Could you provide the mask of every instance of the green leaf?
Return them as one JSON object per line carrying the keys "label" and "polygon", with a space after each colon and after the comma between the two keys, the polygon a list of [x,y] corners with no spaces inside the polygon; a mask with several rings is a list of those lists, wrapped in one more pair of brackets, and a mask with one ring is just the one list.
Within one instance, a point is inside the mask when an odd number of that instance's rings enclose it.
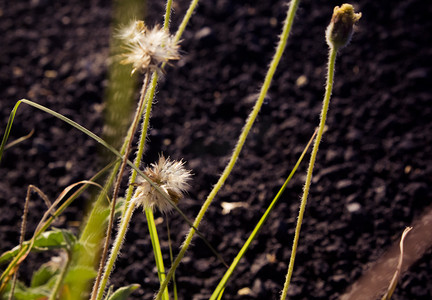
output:
{"label": "green leaf", "polygon": [[0,265],[8,261],[13,259],[13,258],[18,252],[19,248],[15,251],[16,248],[13,249],[5,252],[0,256]]}
{"label": "green leaf", "polygon": [[50,293],[50,289],[44,286],[40,286],[42,287],[30,288],[21,288],[16,290],[14,294],[14,299],[19,300],[35,300],[48,299]]}
{"label": "green leaf", "polygon": [[108,298],[112,295],[113,291],[113,287],[114,289],[113,285],[111,285],[108,290],[105,296],[104,300],[110,299]]}
{"label": "green leaf", "polygon": [[[23,283],[18,280],[16,285],[13,299],[18,300],[43,300],[48,298],[54,285],[56,278],[57,280],[57,275],[53,276],[46,283],[40,286],[34,287],[28,287]],[[8,300],[9,298],[11,286],[11,282],[9,282],[6,289],[4,294],[0,298],[2,300]]]}
{"label": "green leaf", "polygon": [[138,284],[134,284],[124,287],[122,287],[118,289],[110,296],[105,300],[127,300],[127,297],[134,291],[140,287],[140,285]]}
{"label": "green leaf", "polygon": [[[115,219],[116,219],[121,216],[121,214],[123,210],[125,202],[125,199],[122,197],[118,197],[115,208]],[[105,219],[107,223],[109,220],[111,208],[109,207],[107,207],[101,212],[104,219]]]}
{"label": "green leaf", "polygon": [[97,273],[97,271],[93,268],[85,266],[77,266],[75,267],[70,269],[64,281],[66,283],[77,281],[77,280],[82,281],[87,281],[92,279],[96,277]]}
{"label": "green leaf", "polygon": [[45,263],[36,271],[34,273],[32,277],[30,287],[34,288],[40,286],[47,284],[54,276],[58,274],[59,269],[54,267],[52,263]]}
{"label": "green leaf", "polygon": [[[70,231],[62,229],[53,229],[52,231],[48,231],[43,233],[38,236],[33,245],[32,251],[44,251],[56,249],[63,249],[70,250],[76,242],[76,238]],[[4,253],[0,256],[0,265],[14,258],[18,253],[20,249],[20,246],[17,246],[11,250]],[[22,245],[30,245],[29,240]]]}
{"label": "green leaf", "polygon": [[57,229],[55,228],[51,231],[44,232],[39,236],[35,242],[33,247],[35,250],[44,251],[52,249],[56,249],[60,248],[68,250],[72,248],[75,243],[77,239],[70,231],[63,229]]}

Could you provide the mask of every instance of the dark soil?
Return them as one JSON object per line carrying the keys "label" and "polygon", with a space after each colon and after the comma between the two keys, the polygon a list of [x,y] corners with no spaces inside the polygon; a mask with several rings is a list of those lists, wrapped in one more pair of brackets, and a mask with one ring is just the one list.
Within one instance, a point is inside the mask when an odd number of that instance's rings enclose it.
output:
{"label": "dark soil", "polygon": [[[327,123],[328,128],[319,151],[290,291],[290,299],[337,299],[392,245],[397,243],[403,230],[427,211],[432,199],[432,150],[431,59],[432,5],[425,0],[393,1],[360,0],[353,3],[363,15],[351,44],[338,57],[333,95]],[[253,105],[272,56],[286,9],[286,1],[219,1],[202,0],[183,37],[181,60],[170,67],[160,84],[154,109],[146,162],[153,162],[161,152],[176,159],[184,159],[195,175],[189,194],[178,206],[193,220],[228,160],[245,120]],[[334,6],[342,2],[305,0],[301,3],[284,57],[275,75],[269,95],[232,174],[210,208],[200,229],[228,262],[232,260],[291,170],[318,123],[325,82],[327,51],[324,34]],[[103,1],[0,0],[0,120],[3,133],[10,112],[18,99],[27,98],[66,115],[99,135],[103,132],[103,102],[107,79],[111,10],[111,3]],[[0,165],[0,252],[16,245],[27,186],[33,183],[53,199],[69,184],[92,177],[100,167],[99,149],[95,142],[49,115],[22,104],[15,119],[11,141],[35,129],[33,137],[6,152]],[[226,289],[224,299],[277,299],[285,278],[306,167],[305,160],[257,239],[238,267]],[[145,217],[137,211],[112,280],[117,287],[131,283],[141,283],[141,289],[134,293],[134,299],[151,299],[158,285]],[[181,299],[207,299],[223,274],[224,268],[200,239],[195,239],[176,275]],[[432,253],[430,249],[402,277],[393,299],[432,299]],[[68,209],[59,224],[69,228],[83,218],[85,201],[83,197]],[[177,250],[189,226],[175,212],[170,218],[173,242]],[[149,1],[147,14],[150,25],[161,21],[164,1]],[[38,221],[44,210],[43,200],[32,201],[29,229]],[[186,1],[176,4],[172,29],[176,29],[187,7]],[[222,202],[242,202],[246,205],[223,215]],[[160,224],[163,253],[168,254],[165,224]],[[21,275],[28,279],[30,270],[24,266]]]}

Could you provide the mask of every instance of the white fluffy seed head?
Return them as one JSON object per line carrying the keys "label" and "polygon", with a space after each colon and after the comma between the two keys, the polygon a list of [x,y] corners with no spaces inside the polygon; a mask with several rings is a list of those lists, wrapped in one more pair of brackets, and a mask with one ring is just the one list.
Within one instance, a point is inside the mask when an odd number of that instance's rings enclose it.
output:
{"label": "white fluffy seed head", "polygon": [[117,37],[124,41],[126,51],[123,55],[124,59],[120,63],[127,64],[132,64],[133,68],[132,73],[136,72],[137,70],[142,72],[159,70],[163,63],[167,63],[172,60],[176,60],[180,58],[179,53],[179,45],[169,33],[163,29],[157,26],[151,29],[147,28],[143,21],[133,21],[131,24],[119,30]]}
{"label": "white fluffy seed head", "polygon": [[[191,178],[192,173],[184,168],[184,161],[174,161],[160,155],[159,161],[146,168],[143,172],[166,193],[175,204],[182,198],[189,186],[188,182]],[[133,199],[137,205],[141,205],[145,209],[149,208],[153,210],[156,208],[163,213],[167,213],[173,209],[172,204],[147,181],[140,176],[137,181],[137,187]]]}

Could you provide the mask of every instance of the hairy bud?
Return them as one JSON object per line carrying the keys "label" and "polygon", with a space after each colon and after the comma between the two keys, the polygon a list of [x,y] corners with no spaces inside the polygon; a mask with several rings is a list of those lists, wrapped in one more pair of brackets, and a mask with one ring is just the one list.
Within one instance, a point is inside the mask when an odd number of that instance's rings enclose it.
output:
{"label": "hairy bud", "polygon": [[334,9],[332,18],[330,23],[326,31],[326,37],[327,43],[329,47],[338,49],[346,46],[349,42],[352,36],[353,32],[354,26],[358,21],[361,17],[361,13],[354,13],[354,9],[352,5],[348,4],[344,4],[340,7],[336,6]]}

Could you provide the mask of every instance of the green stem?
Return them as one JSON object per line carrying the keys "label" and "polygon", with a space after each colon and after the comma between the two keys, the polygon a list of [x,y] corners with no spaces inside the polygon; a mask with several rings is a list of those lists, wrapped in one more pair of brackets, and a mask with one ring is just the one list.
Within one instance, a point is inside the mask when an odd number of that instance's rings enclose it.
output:
{"label": "green stem", "polygon": [[169,29],[170,18],[172,9],[172,0],[167,0],[166,5],[166,7],[164,19],[164,29],[167,30]]}
{"label": "green stem", "polygon": [[[145,145],[147,137],[149,123],[151,112],[152,105],[155,92],[157,84],[158,77],[157,72],[154,72],[152,78],[149,89],[148,89],[145,100],[145,105],[146,109],[143,124],[142,122],[141,133],[137,153],[134,162],[135,167],[139,167],[145,149]],[[137,175],[137,170],[132,170],[131,176],[129,180],[129,186],[126,195],[126,205],[132,197],[133,191],[134,189],[133,184],[135,182]]]}
{"label": "green stem", "polygon": [[[155,92],[157,86],[158,76],[157,72],[153,72],[150,86],[146,94],[145,99],[145,107],[146,111],[142,125],[138,151],[135,158],[134,162],[135,166],[139,166],[144,152],[146,139],[147,137],[149,123],[151,112],[152,105]],[[172,7],[172,0],[167,0],[165,13],[164,20],[164,29],[168,30],[170,18]],[[133,169],[131,177],[129,181],[129,187],[127,192],[126,203],[131,199],[133,191],[133,187],[131,184],[134,183],[137,175],[137,172]]]}
{"label": "green stem", "polygon": [[[100,254],[100,245],[106,231],[106,218],[103,213],[104,209],[107,208],[107,204],[104,193],[100,193],[97,197],[89,216],[88,216],[81,233],[79,243],[87,245],[89,251],[84,251],[78,250],[74,251],[71,266],[71,268],[78,266],[94,267]],[[83,291],[88,289],[88,283],[81,280],[75,280],[72,285],[72,299],[79,299],[80,295]],[[105,190],[109,191],[112,187],[121,164],[121,160],[118,160],[115,164],[109,176],[104,185]],[[128,142],[132,137],[132,123],[128,130],[119,154],[123,157],[125,153]],[[142,109],[139,114],[142,115],[143,111]]]}
{"label": "green stem", "polygon": [[104,273],[101,280],[101,283],[97,292],[96,299],[101,300],[110,275],[117,257],[119,253],[121,247],[131,219],[133,212],[135,208],[135,205],[132,201],[128,206],[126,210],[123,218],[120,224],[119,229],[110,254],[107,264],[106,264]]}
{"label": "green stem", "polygon": [[299,4],[299,0],[293,0],[290,5],[284,25],[283,31],[280,38],[275,54],[268,70],[258,98],[251,113],[250,114],[242,131],[230,160],[224,171],[202,206],[193,224],[193,228],[190,228],[189,232],[186,237],[182,247],[166,277],[154,299],[161,299],[162,291],[164,291],[185,254],[191,243],[193,237],[196,231],[193,229],[198,227],[204,215],[211,203],[231,172],[237,160],[251,128],[260,110],[268,90],[277,67],[279,63],[286,45],[291,29],[295,14]]}
{"label": "green stem", "polygon": [[180,39],[196,7],[199,1],[200,0],[192,0],[186,13],[177,31],[175,36],[175,40],[176,42],[180,41]]}
{"label": "green stem", "polygon": [[91,299],[94,300],[96,295],[96,291],[98,291],[97,294],[102,296],[105,289],[104,285],[99,286],[100,279],[105,265],[106,258],[108,253],[111,234],[114,220],[115,207],[118,194],[120,187],[122,177],[125,170],[129,154],[130,154],[133,138],[135,134],[139,121],[141,118],[141,112],[144,106],[146,92],[149,80],[149,75],[150,74],[146,73],[143,84],[141,92],[140,99],[138,103],[136,113],[133,120],[131,128],[131,137],[127,144],[124,156],[120,168],[114,188],[113,195],[111,202],[111,206],[109,222],[107,230],[103,252],[101,257],[99,269],[98,274],[93,287],[92,295]]}
{"label": "green stem", "polygon": [[[151,111],[157,80],[157,73],[155,72],[152,78],[152,83],[150,88],[147,93],[145,102],[146,104],[146,111],[142,125],[141,133],[140,138],[138,149],[134,162],[135,166],[139,167],[144,151]],[[154,253],[156,265],[158,270],[159,278],[161,282],[165,279],[165,270],[158,236],[154,219],[153,214],[151,210],[146,210],[146,216]],[[126,194],[126,205],[129,203],[132,197],[133,189],[133,184],[135,181],[137,176],[137,172],[133,169],[129,182],[129,187]],[[164,299],[168,300],[169,298],[167,289],[165,294],[164,292]]]}
{"label": "green stem", "polygon": [[[171,265],[174,259],[173,256],[171,236],[168,216],[166,216],[166,223],[168,240],[169,250],[169,254]],[[175,274],[173,276],[173,292],[174,300],[178,300],[177,287],[176,283]]]}
{"label": "green stem", "polygon": [[[149,89],[148,89],[145,102],[146,104],[146,111],[142,127],[138,150],[134,163],[137,167],[140,165],[142,156],[144,152],[148,130],[151,111],[154,96],[157,85],[158,77],[157,72],[154,72],[152,78]],[[163,282],[165,279],[165,270],[157,232],[152,211],[146,209],[146,215],[151,239],[160,281]],[[199,1],[193,1],[190,6],[176,35],[176,41],[179,40],[198,2]],[[126,204],[129,203],[133,193],[133,184],[135,181],[138,173],[133,169],[129,182],[129,187],[126,196]],[[168,0],[166,4],[166,10],[164,18],[164,29],[168,31],[172,5],[172,0]],[[168,300],[169,297],[167,288],[163,294],[163,298]]]}
{"label": "green stem", "polygon": [[313,170],[319,146],[324,130],[328,108],[332,91],[336,56],[337,56],[337,48],[331,48],[329,54],[328,71],[325,96],[324,97],[318,132],[313,148],[308,169],[303,193],[300,206],[292,249],[287,275],[280,299],[285,300],[292,275],[294,266],[296,253],[299,239],[302,222],[307,200],[312,178]]}
{"label": "green stem", "polygon": [[[152,106],[158,78],[157,72],[154,72],[151,81],[150,86],[146,93],[145,102],[146,111],[142,125],[140,138],[138,148],[134,162],[135,167],[139,167],[144,152]],[[145,210],[146,216],[154,253],[156,265],[158,270],[158,275],[161,282],[165,279],[165,270],[156,227],[154,220],[153,213],[151,210]],[[138,173],[133,169],[129,181],[129,186],[126,195],[125,203],[128,205],[132,197],[134,188],[133,184],[136,179]],[[164,20],[164,29],[168,30],[171,11],[172,4],[172,0],[168,0],[166,4],[166,10]],[[167,300],[169,299],[168,291],[166,290],[163,297]]]}

